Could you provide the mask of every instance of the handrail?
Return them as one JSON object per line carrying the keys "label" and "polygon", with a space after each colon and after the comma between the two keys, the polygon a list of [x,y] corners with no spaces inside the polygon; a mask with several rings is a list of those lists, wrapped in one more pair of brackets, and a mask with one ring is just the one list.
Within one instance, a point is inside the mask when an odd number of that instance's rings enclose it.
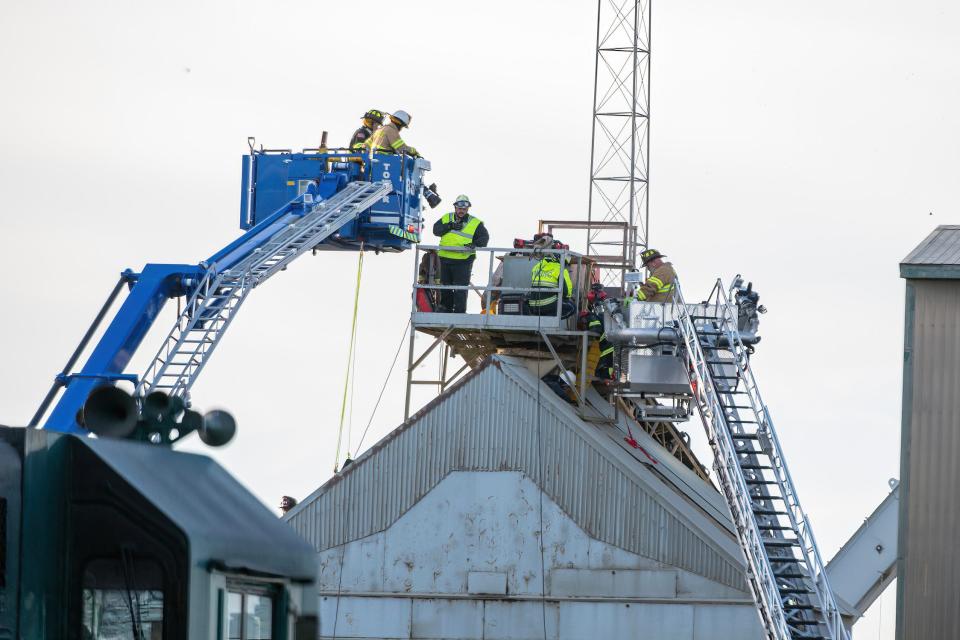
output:
{"label": "handrail", "polygon": [[[532,256],[557,255],[565,265],[575,264],[583,268],[585,256],[570,249],[497,247],[477,247],[473,248],[418,244],[414,253],[414,291],[421,289],[431,290],[474,291],[481,293],[486,311],[491,309],[494,293],[514,293],[519,294],[552,292],[557,294],[558,300],[555,313],[550,315],[560,320],[563,314],[562,306],[564,283],[562,275],[555,288],[533,287],[512,287],[492,284],[494,277],[493,259],[500,259],[509,255],[527,255]],[[464,285],[448,285],[418,282],[421,253],[440,250],[461,253],[485,253],[490,256],[487,271],[487,284],[483,285],[468,284]],[[586,291],[578,289],[574,282],[574,290],[570,293],[575,305],[574,315],[578,314],[583,305],[581,303]],[[418,312],[415,294],[412,298],[412,312]]]}
{"label": "handrail", "polygon": [[[731,357],[708,360],[701,344],[700,329],[683,301],[680,285],[676,286],[675,299],[681,303],[677,327],[685,344],[693,392],[716,459],[715,466],[737,528],[739,541],[747,561],[747,573],[768,637],[777,640],[793,639],[779,584],[785,577],[774,572],[753,504],[753,495],[747,485],[741,461],[742,456],[766,456],[770,464],[753,468],[770,471],[773,479],[768,484],[777,486],[778,495],[771,489],[767,500],[782,500],[792,533],[797,537],[789,543],[796,543],[808,574],[796,577],[809,581],[811,601],[822,618],[818,622],[831,640],[849,640],[822,561],[808,517],[801,506],[770,416],[748,362],[748,351],[739,332],[736,308],[718,279],[708,299],[715,299],[719,315],[711,321],[717,345],[723,337]],[[732,377],[735,391],[721,389],[711,367],[717,365],[732,368],[736,376],[719,375],[719,378]],[[760,443],[760,450],[737,448],[735,440],[753,439]],[[720,395],[734,393],[745,396],[745,401],[723,404]],[[743,420],[739,412],[749,410],[752,420]],[[743,428],[745,424],[753,424],[754,434]],[[774,524],[772,529],[781,530],[780,524]]]}
{"label": "handrail", "polygon": [[[782,448],[767,406],[762,400],[752,369],[738,360],[733,359],[739,374],[746,383],[747,396],[755,412],[762,416],[765,424],[761,425],[772,446],[769,455],[773,461],[772,470],[780,481],[781,486],[785,491],[786,512],[790,521],[803,543],[799,546],[812,573],[810,577],[818,587],[816,592],[826,624],[836,640],[847,640],[848,636],[842,620],[841,613],[833,594],[824,563],[814,536],[810,519],[801,506],[792,477],[786,464]],[[731,314],[727,294],[718,280],[718,299],[726,306],[727,315],[724,325],[724,332],[739,353],[746,350],[738,334],[736,317]]]}

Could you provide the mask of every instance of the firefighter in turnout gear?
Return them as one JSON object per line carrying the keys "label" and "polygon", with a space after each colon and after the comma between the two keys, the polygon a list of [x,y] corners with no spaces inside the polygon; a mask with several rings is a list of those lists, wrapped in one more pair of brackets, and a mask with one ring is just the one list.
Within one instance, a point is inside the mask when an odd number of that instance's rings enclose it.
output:
{"label": "firefighter in turnout gear", "polygon": [[374,109],[370,109],[362,117],[362,125],[354,133],[350,141],[349,146],[350,150],[364,150],[364,144],[383,124],[384,115],[381,111]]}
{"label": "firefighter in turnout gear", "polygon": [[394,153],[399,154],[403,153],[415,157],[421,156],[415,148],[406,144],[399,133],[402,129],[410,126],[411,117],[406,111],[398,110],[389,116],[389,122],[375,132],[364,144],[375,152],[382,153]]}
{"label": "firefighter in turnout gear", "polygon": [[663,261],[664,255],[655,249],[648,249],[642,252],[641,257],[644,266],[650,271],[650,275],[647,279],[636,291],[636,299],[640,301],[653,302],[669,302],[673,299],[675,287],[676,273],[671,263]]}
{"label": "firefighter in turnout gear", "polygon": [[[440,279],[442,285],[469,285],[473,263],[476,255],[474,248],[487,246],[489,235],[481,220],[469,214],[471,203],[466,195],[461,194],[455,200],[453,213],[444,214],[433,226],[433,233],[440,238],[440,248],[438,252],[440,263]],[[441,290],[439,311],[455,313],[466,313],[467,290]]]}
{"label": "firefighter in turnout gear", "polygon": [[[541,292],[532,292],[527,295],[527,306],[531,315],[549,316],[557,314],[558,292],[558,287],[562,277],[563,284],[561,306],[561,318],[567,318],[576,310],[572,299],[573,287],[567,266],[568,259],[564,260],[561,266],[561,256],[556,254],[547,254],[531,269],[531,287],[545,290]],[[554,242],[554,248],[562,247],[559,242]]]}
{"label": "firefighter in turnout gear", "polygon": [[594,374],[597,379],[606,381],[614,379],[614,347],[608,340],[606,336],[602,310],[600,303],[607,297],[602,285],[594,284],[586,297],[593,310],[587,312],[582,312],[582,324],[588,332],[598,337],[598,358]]}

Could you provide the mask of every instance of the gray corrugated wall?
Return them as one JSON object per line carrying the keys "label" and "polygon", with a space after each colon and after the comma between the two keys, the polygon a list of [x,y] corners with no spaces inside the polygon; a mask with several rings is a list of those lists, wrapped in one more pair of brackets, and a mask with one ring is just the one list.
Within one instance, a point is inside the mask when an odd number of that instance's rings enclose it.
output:
{"label": "gray corrugated wall", "polygon": [[746,590],[742,568],[686,526],[584,437],[581,426],[563,417],[548,402],[538,406],[536,393],[499,369],[491,364],[387,440],[371,459],[355,461],[356,468],[305,503],[288,521],[320,551],[385,530],[453,470],[521,471],[529,476],[592,537],[635,553],[694,572],[734,588]]}
{"label": "gray corrugated wall", "polygon": [[902,563],[898,570],[898,638],[902,640],[960,639],[960,471],[960,282],[953,280],[909,280],[907,286],[907,334],[905,338],[903,455],[900,554]]}

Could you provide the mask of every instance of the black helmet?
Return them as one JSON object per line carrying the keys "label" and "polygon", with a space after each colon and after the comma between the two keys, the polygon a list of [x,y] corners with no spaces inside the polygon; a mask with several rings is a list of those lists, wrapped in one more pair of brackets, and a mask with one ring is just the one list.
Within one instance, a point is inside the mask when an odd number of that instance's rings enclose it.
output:
{"label": "black helmet", "polygon": [[651,261],[657,258],[667,257],[655,249],[647,249],[641,253],[641,258],[643,266],[645,266]]}
{"label": "black helmet", "polygon": [[383,125],[384,115],[381,111],[374,109],[370,109],[363,115],[363,119],[368,119],[373,120]]}

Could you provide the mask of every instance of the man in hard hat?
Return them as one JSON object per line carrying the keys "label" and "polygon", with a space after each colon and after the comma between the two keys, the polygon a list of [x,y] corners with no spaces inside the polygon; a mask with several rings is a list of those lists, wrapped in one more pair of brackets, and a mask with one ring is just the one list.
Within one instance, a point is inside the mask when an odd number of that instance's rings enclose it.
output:
{"label": "man in hard hat", "polygon": [[649,270],[650,275],[644,283],[637,288],[636,295],[636,300],[650,302],[669,302],[673,300],[676,278],[676,273],[671,263],[663,261],[664,255],[655,249],[647,249],[640,254],[643,266]]}
{"label": "man in hard hat", "polygon": [[369,109],[362,117],[362,126],[355,131],[350,141],[349,148],[352,150],[363,150],[364,144],[383,124],[384,115],[381,111],[374,109]]}
{"label": "man in hard hat", "polygon": [[[572,299],[573,287],[568,268],[569,258],[563,258],[561,254],[547,253],[534,265],[531,271],[531,286],[536,289],[544,289],[527,294],[527,305],[531,314],[545,316],[556,315],[558,300],[561,305],[561,317],[566,318],[574,312],[575,306]],[[567,247],[558,241],[554,241],[553,249],[561,249]],[[562,298],[557,294],[561,279],[563,283]]]}
{"label": "man in hard hat", "polygon": [[[440,238],[440,249],[438,253],[440,261],[440,277],[442,285],[469,285],[471,276],[472,266],[476,256],[475,247],[486,247],[489,240],[489,235],[481,220],[469,214],[471,203],[467,195],[462,194],[457,196],[454,205],[454,212],[446,214],[436,221],[433,227],[433,233]],[[467,289],[462,290],[441,290],[440,303],[442,310],[453,313],[466,313]]]}
{"label": "man in hard hat", "polygon": [[378,153],[403,153],[416,157],[420,155],[415,148],[406,144],[399,133],[402,129],[410,126],[411,116],[403,110],[399,110],[389,115],[389,122],[377,130],[364,144]]}

